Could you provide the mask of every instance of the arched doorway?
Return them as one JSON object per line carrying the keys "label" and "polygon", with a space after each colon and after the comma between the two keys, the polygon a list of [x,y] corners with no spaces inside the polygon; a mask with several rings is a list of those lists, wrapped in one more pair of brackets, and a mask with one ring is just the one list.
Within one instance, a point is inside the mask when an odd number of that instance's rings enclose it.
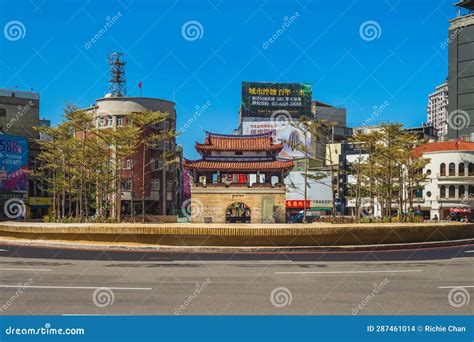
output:
{"label": "arched doorway", "polygon": [[251,211],[249,207],[245,204],[241,202],[235,202],[233,203],[227,207],[225,215],[226,217],[226,223],[238,223],[236,222],[245,223],[250,223],[251,221]]}

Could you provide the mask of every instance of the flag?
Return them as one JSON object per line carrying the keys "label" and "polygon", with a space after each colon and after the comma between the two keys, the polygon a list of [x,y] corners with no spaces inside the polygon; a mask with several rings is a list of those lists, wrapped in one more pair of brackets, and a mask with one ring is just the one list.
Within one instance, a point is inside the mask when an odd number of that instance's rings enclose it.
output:
{"label": "flag", "polygon": [[461,140],[462,139],[458,139],[455,144],[456,148],[459,149],[460,144]]}
{"label": "flag", "polygon": [[138,88],[142,89],[142,82],[141,80],[138,84]]}

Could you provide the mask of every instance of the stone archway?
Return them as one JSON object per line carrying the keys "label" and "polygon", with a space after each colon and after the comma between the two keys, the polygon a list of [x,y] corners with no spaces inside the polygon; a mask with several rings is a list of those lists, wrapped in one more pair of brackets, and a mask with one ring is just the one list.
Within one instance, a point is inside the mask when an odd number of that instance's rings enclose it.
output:
{"label": "stone archway", "polygon": [[245,203],[241,202],[234,202],[227,207],[225,213],[225,222],[228,223],[250,223],[251,221],[251,210]]}

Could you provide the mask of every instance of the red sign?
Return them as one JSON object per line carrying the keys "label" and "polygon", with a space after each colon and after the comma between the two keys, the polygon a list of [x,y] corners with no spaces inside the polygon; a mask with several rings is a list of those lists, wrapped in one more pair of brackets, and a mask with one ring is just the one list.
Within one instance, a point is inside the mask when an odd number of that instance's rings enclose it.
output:
{"label": "red sign", "polygon": [[[304,200],[286,200],[285,205],[286,208],[303,209],[304,209]],[[306,200],[306,207],[308,210],[311,206],[311,202],[310,200]]]}
{"label": "red sign", "polygon": [[471,209],[467,208],[450,208],[450,212],[453,213],[471,213]]}

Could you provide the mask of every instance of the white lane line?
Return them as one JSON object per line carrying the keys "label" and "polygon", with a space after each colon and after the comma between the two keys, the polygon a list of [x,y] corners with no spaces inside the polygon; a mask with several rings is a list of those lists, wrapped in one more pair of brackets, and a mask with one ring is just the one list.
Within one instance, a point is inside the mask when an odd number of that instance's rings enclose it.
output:
{"label": "white lane line", "polygon": [[474,285],[469,285],[467,286],[442,286],[437,288],[442,289],[460,288],[473,288],[474,286]]}
{"label": "white lane line", "polygon": [[462,251],[465,253],[474,253],[474,250],[470,250],[468,251]]}
{"label": "white lane line", "polygon": [[[46,286],[28,286],[28,288],[45,289],[83,289],[88,290],[92,289],[105,288],[112,290],[144,290],[148,291],[153,289],[151,288],[143,288],[121,287],[115,287],[93,286],[83,286],[85,287],[77,286],[50,286],[44,285]],[[0,285],[0,288],[16,288],[24,286],[20,284],[21,285]]]}
{"label": "white lane line", "polygon": [[1,249],[0,248],[0,252],[7,252],[9,250]]}
{"label": "white lane line", "polygon": [[415,272],[419,272],[423,271],[419,269],[415,269],[413,270],[376,270],[354,271],[291,271],[275,272],[275,274],[353,274],[374,273],[400,273]]}
{"label": "white lane line", "polygon": [[32,269],[14,268],[0,268],[0,271],[31,271],[44,272],[48,272],[52,270],[50,269]]}

